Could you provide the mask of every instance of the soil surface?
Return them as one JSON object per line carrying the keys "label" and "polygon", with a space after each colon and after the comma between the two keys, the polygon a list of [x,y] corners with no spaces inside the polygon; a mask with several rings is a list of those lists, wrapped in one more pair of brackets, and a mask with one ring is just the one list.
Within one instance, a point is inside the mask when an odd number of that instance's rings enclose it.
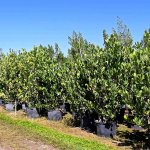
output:
{"label": "soil surface", "polygon": [[17,128],[11,125],[5,124],[4,122],[0,121],[0,150],[55,150],[57,149],[52,146],[47,144],[39,140],[38,137],[36,137],[32,135],[29,134],[31,133],[26,133],[20,129]]}

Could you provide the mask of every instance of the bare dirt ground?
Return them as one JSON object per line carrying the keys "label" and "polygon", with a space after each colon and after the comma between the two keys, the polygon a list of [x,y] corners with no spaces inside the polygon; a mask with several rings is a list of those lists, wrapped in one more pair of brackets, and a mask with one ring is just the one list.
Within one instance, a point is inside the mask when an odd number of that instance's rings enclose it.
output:
{"label": "bare dirt ground", "polygon": [[21,131],[21,130],[9,125],[4,123],[5,122],[0,121],[0,150],[56,150],[53,146],[49,145],[46,144],[39,140],[38,137],[34,137],[29,133],[25,133],[25,131]]}

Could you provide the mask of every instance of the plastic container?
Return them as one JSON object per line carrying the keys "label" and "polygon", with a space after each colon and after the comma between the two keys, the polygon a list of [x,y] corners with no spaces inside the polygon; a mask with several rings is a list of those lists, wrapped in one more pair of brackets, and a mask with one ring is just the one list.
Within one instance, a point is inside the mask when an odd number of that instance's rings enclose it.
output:
{"label": "plastic container", "polygon": [[5,105],[6,110],[9,111],[14,111],[14,105],[15,104],[9,103]]}
{"label": "plastic container", "polygon": [[2,104],[4,103],[2,99],[0,99],[0,105],[4,105]]}
{"label": "plastic container", "polygon": [[97,128],[97,135],[100,136],[111,137],[116,135],[116,124],[115,123],[111,123],[113,124],[108,128],[106,128],[105,124],[98,123],[96,124]]}
{"label": "plastic container", "polygon": [[38,112],[37,112],[36,108],[31,108],[29,109],[28,107],[27,112],[27,116],[31,118],[38,118],[39,116]]}
{"label": "plastic container", "polygon": [[62,115],[60,111],[58,110],[51,110],[53,111],[49,111],[48,114],[48,119],[51,120],[58,121],[62,119]]}

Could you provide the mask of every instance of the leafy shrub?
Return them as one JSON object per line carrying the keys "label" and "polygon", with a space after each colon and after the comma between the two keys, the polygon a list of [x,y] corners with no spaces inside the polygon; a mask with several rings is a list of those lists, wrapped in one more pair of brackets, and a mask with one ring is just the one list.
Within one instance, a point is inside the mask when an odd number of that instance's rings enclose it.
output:
{"label": "leafy shrub", "polygon": [[64,125],[69,126],[74,126],[74,122],[75,122],[73,117],[72,114],[68,113],[63,117],[62,121]]}
{"label": "leafy shrub", "polygon": [[8,100],[7,96],[2,92],[0,92],[0,99],[4,100],[4,102],[7,102]]}
{"label": "leafy shrub", "polygon": [[136,125],[141,126],[143,125],[142,120],[142,118],[139,119],[138,117],[135,117],[133,121]]}

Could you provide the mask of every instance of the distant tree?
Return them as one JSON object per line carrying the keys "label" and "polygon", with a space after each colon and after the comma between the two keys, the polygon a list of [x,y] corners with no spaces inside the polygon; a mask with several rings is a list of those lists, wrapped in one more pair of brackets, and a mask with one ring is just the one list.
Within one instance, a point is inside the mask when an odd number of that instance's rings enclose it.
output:
{"label": "distant tree", "polygon": [[127,25],[124,24],[122,20],[118,17],[117,18],[117,29],[113,29],[113,32],[118,35],[118,39],[122,45],[127,47],[128,46],[132,45],[132,41],[133,42],[131,34],[129,28],[128,29]]}
{"label": "distant tree", "polygon": [[144,34],[143,38],[141,43],[144,48],[146,47],[150,48],[150,29],[149,29],[145,31]]}
{"label": "distant tree", "polygon": [[82,58],[84,51],[88,50],[87,49],[88,42],[87,41],[87,40],[84,39],[81,33],[79,33],[73,32],[72,36],[70,37],[68,37],[69,43],[71,47],[68,52],[69,54],[69,56],[74,57],[72,58],[76,59],[76,56],[81,56]]}
{"label": "distant tree", "polygon": [[0,61],[2,57],[2,48],[0,48]]}

